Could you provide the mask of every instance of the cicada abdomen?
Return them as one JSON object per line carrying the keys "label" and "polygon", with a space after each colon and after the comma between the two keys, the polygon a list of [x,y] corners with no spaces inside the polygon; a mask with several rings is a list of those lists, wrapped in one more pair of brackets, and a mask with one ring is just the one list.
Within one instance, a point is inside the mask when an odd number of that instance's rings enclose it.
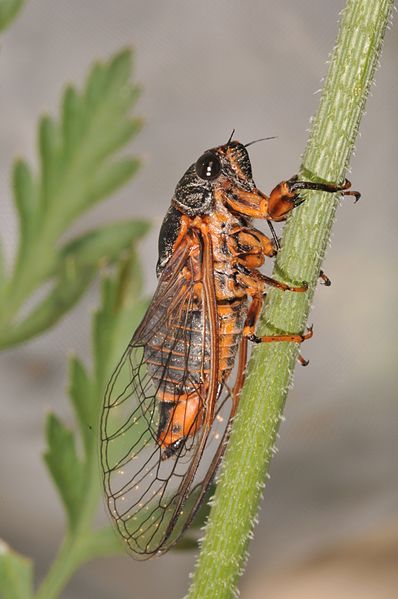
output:
{"label": "cicada abdomen", "polygon": [[160,298],[158,309],[168,315],[156,328],[154,335],[147,342],[144,352],[144,360],[156,390],[156,399],[159,403],[159,420],[157,434],[157,442],[162,449],[162,459],[166,459],[176,453],[183,443],[187,442],[188,437],[194,436],[203,423],[203,407],[209,383],[210,367],[210,332],[203,305],[203,285],[200,280],[194,281],[200,266],[199,256],[191,259],[192,272],[186,264],[179,274],[180,282],[180,296],[173,298],[173,306],[169,305],[167,297]]}

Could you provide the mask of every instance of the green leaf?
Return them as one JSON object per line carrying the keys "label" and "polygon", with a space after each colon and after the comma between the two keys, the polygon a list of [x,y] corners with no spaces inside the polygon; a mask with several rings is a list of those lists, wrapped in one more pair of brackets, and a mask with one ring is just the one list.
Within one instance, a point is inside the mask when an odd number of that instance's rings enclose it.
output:
{"label": "green leaf", "polygon": [[140,161],[137,159],[123,159],[113,163],[104,165],[101,170],[87,187],[86,190],[86,207],[113,193],[116,189],[133,177],[137,171],[140,165]]}
{"label": "green leaf", "polygon": [[129,74],[131,67],[131,52],[127,49],[118,54],[112,61],[108,72],[108,76],[107,85],[112,89],[113,84],[117,87],[123,84],[126,80]]}
{"label": "green leaf", "polygon": [[66,264],[64,270],[59,273],[59,278],[48,294],[23,320],[12,327],[6,330],[0,338],[0,348],[11,347],[38,335],[52,326],[61,319],[80,298],[93,280],[96,274],[96,268],[88,268],[77,271],[74,263]]}
{"label": "green leaf", "polygon": [[147,306],[147,301],[139,298],[141,291],[141,278],[137,260],[133,250],[129,257],[122,265],[117,276],[104,279],[102,287],[102,303],[101,308],[95,315],[93,335],[93,341],[95,361],[95,371],[99,389],[103,392],[106,383],[110,376],[113,369],[125,350],[127,345],[144,314]]}
{"label": "green leaf", "polygon": [[11,550],[6,543],[0,540],[0,597],[3,599],[30,599],[32,596],[32,566],[31,561]]}
{"label": "green leaf", "polygon": [[5,30],[15,18],[22,7],[25,0],[0,0],[0,31]]}
{"label": "green leaf", "polygon": [[[20,237],[17,257],[12,275],[4,287],[5,304],[0,325],[0,347],[7,347],[35,335],[54,324],[81,296],[96,273],[98,266],[92,261],[88,272],[84,272],[78,253],[74,252],[72,261],[65,259],[65,248],[57,250],[60,237],[79,216],[93,205],[113,193],[134,176],[140,164],[136,157],[118,158],[117,154],[140,130],[143,121],[131,117],[130,110],[139,95],[138,87],[130,83],[132,58],[130,50],[124,50],[105,63],[94,65],[89,74],[84,90],[80,93],[71,85],[66,88],[61,104],[61,115],[58,120],[45,115],[39,123],[39,173],[34,177],[25,161],[18,161],[14,168],[14,197],[20,223]],[[107,262],[113,262],[119,249],[125,249],[129,236],[136,238],[139,233],[132,235],[131,224],[115,224],[115,231],[105,227],[93,237],[87,239],[88,251]],[[54,285],[42,303],[25,320],[18,319],[20,309],[38,287],[52,279]],[[82,240],[80,250],[86,250]]]}
{"label": "green leaf", "polygon": [[88,78],[84,92],[84,100],[90,110],[96,110],[98,105],[102,100],[107,91],[106,70],[105,66],[101,63],[95,63],[92,68]]}
{"label": "green leaf", "polygon": [[[108,162],[108,158],[127,143],[140,129],[143,122],[139,119],[131,119],[127,113],[138,97],[138,88],[129,83],[132,62],[129,50],[117,54],[107,65],[98,64],[94,66],[88,78],[85,90],[81,96],[69,85],[63,97],[61,127],[62,133],[61,150],[65,166],[59,177],[65,184],[61,186],[57,180],[58,193],[55,199],[63,214],[63,226],[74,219],[76,215],[115,190],[133,176],[137,170],[139,163],[137,159],[112,160]],[[56,136],[53,136],[53,150],[49,156],[57,156]],[[43,162],[43,174],[45,171],[45,162]]]}
{"label": "green leaf", "polygon": [[48,447],[44,455],[44,459],[55,483],[57,487],[67,512],[70,527],[73,530],[78,520],[81,507],[83,486],[84,482],[84,466],[77,455],[74,436],[54,414],[49,414],[47,419],[46,432]]}
{"label": "green leaf", "polygon": [[81,133],[83,129],[85,121],[85,107],[81,97],[78,94],[72,86],[68,86],[65,91],[62,103],[62,121],[63,143],[63,158],[65,161],[69,161],[77,149],[81,139]]}
{"label": "green leaf", "polygon": [[45,330],[54,324],[77,302],[96,275],[100,266],[106,264],[111,264],[119,258],[121,254],[144,235],[150,226],[146,221],[135,220],[111,224],[91,231],[69,242],[60,252],[59,261],[55,268],[54,275],[58,277],[53,287],[42,301],[19,323],[7,332],[6,342],[0,340],[0,345],[9,347],[34,336]]}
{"label": "green leaf", "polygon": [[33,177],[30,169],[26,162],[20,160],[15,163],[13,171],[13,183],[15,202],[19,218],[21,242],[26,246],[29,242],[36,226],[37,206],[37,190],[33,180]]}
{"label": "green leaf", "polygon": [[69,380],[70,378],[69,394],[75,410],[84,444],[86,452],[87,453],[92,444],[94,435],[97,435],[98,419],[98,415],[95,409],[96,405],[93,386],[81,361],[74,356],[70,359]]}
{"label": "green leaf", "polygon": [[60,259],[64,261],[73,259],[79,267],[77,268],[96,266],[102,261],[106,259],[110,261],[116,260],[120,255],[122,251],[128,248],[135,242],[142,238],[149,229],[149,222],[140,220],[115,223],[98,228],[87,233],[69,242],[60,252]]}
{"label": "green leaf", "polygon": [[60,156],[60,139],[57,125],[50,117],[45,116],[40,120],[39,129],[39,147],[41,163],[41,204],[40,208],[43,215],[49,204],[55,200],[58,194],[57,187],[59,183],[61,171]]}

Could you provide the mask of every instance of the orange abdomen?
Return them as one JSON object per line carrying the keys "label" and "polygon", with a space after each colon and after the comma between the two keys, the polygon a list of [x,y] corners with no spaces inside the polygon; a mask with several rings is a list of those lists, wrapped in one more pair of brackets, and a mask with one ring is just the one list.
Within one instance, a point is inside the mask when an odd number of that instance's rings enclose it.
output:
{"label": "orange abdomen", "polygon": [[217,307],[219,323],[219,382],[226,381],[230,374],[233,367],[241,339],[244,325],[247,313],[247,303],[246,296],[229,301],[219,302]]}
{"label": "orange abdomen", "polygon": [[[203,403],[209,384],[210,362],[210,344],[209,329],[204,335],[203,314],[199,311],[190,314],[189,329],[180,326],[181,338],[174,339],[168,336],[166,331],[160,331],[146,349],[145,360],[149,367],[152,379],[157,386],[156,398],[159,402],[159,423],[157,435],[159,445],[166,451],[180,440],[194,435],[203,424]],[[219,331],[219,358],[218,379],[220,383],[226,381],[233,367],[240,341],[247,310],[245,297],[233,300],[218,301],[217,308]],[[161,337],[165,338],[163,344],[159,343]],[[185,342],[189,337],[189,345]]]}

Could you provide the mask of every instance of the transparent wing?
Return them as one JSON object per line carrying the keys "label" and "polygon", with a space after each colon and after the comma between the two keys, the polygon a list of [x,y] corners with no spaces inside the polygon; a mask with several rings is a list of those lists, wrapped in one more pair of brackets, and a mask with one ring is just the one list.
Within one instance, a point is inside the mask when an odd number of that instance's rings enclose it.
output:
{"label": "transparent wing", "polygon": [[[101,456],[106,494],[110,514],[133,556],[144,559],[165,551],[178,539],[192,519],[213,477],[224,448],[231,411],[230,392],[226,385],[214,383],[214,364],[217,360],[217,343],[211,341],[218,324],[211,321],[215,312],[209,304],[209,295],[205,288],[203,268],[203,249],[194,254],[191,250],[192,243],[186,242],[173,256],[166,265],[159,281],[157,290],[145,316],[116,369],[107,387],[102,418],[102,443]],[[171,456],[165,459],[165,446],[166,434],[172,437],[178,424],[186,433]]]}

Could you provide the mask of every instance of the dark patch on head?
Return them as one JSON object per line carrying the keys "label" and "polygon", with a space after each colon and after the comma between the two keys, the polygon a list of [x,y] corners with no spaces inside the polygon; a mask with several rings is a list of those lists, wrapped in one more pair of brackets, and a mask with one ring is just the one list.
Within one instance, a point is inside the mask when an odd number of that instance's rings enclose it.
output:
{"label": "dark patch on head", "polygon": [[192,164],[188,169],[178,183],[175,191],[175,195],[172,202],[179,207],[185,213],[190,216],[209,214],[212,207],[213,192],[212,194],[213,184],[212,180],[204,180],[199,177],[196,171],[196,164]]}

